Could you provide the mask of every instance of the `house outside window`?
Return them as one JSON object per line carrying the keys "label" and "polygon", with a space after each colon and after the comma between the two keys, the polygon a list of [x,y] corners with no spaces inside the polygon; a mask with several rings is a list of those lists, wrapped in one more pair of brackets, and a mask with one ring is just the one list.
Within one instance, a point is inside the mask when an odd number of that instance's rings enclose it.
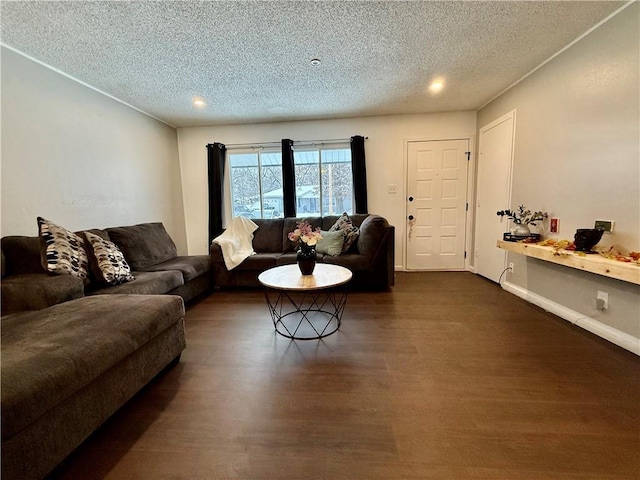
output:
{"label": "house outside window", "polygon": [[298,216],[315,216],[338,215],[344,212],[353,214],[353,191],[351,157],[351,152],[349,146],[339,146],[332,148],[302,147],[294,149],[294,158],[296,182],[296,207]]}
{"label": "house outside window", "polygon": [[[295,147],[294,156],[296,191],[296,209],[298,217],[311,216],[339,215],[343,212],[353,213],[353,193],[351,151],[348,145],[333,145],[327,148],[311,146]],[[230,174],[232,210],[233,217],[242,216],[250,218],[282,218],[284,213],[282,174],[282,156],[279,150],[266,150],[237,153],[228,153]]]}
{"label": "house outside window", "polygon": [[282,162],[280,151],[262,151],[247,153],[233,153],[228,155],[230,171],[232,211],[233,216],[243,216],[249,218],[278,218],[283,216]]}

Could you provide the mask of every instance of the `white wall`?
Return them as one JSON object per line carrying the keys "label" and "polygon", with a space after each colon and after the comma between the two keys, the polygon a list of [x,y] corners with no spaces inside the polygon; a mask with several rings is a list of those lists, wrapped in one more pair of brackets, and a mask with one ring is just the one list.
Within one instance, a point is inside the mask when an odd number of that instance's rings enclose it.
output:
{"label": "white wall", "polygon": [[[403,268],[405,215],[405,140],[431,139],[471,138],[475,142],[476,115],[473,111],[441,114],[401,115],[285,123],[183,128],[178,129],[179,151],[183,185],[189,254],[202,254],[208,252],[208,204],[206,144],[216,141],[226,144],[273,142],[278,142],[283,138],[303,140],[349,138],[354,135],[362,135],[368,137],[365,144],[369,212],[383,215],[396,229],[395,265],[399,268]],[[387,194],[387,187],[390,183],[398,186],[398,194]]]}
{"label": "white wall", "polygon": [[[543,210],[560,219],[559,238],[572,239],[577,228],[592,228],[596,219],[615,220],[615,233],[604,237],[600,245],[615,245],[623,251],[640,250],[640,69],[639,6],[636,2],[548,63],[529,77],[478,112],[478,129],[515,108],[516,115],[515,154],[511,208],[523,204],[534,210]],[[515,262],[515,273],[507,279],[517,287],[561,305],[635,338],[640,338],[640,286],[582,272],[510,253],[509,262]],[[609,292],[609,310],[596,314],[592,302],[598,290]]]}
{"label": "white wall", "polygon": [[181,253],[186,252],[186,246],[176,130],[6,48],[2,48],[2,131],[1,162],[2,235],[37,235],[36,217],[40,215],[71,230],[125,225],[162,220]]}

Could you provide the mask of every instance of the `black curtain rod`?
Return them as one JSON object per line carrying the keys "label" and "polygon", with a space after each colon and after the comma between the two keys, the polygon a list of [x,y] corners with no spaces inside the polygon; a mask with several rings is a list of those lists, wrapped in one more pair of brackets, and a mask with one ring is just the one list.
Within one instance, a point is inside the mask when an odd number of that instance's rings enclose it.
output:
{"label": "black curtain rod", "polygon": [[[249,148],[253,149],[258,148],[272,147],[277,146],[281,146],[281,142],[263,142],[261,143],[228,144],[226,147],[228,149]],[[328,143],[347,143],[351,141],[350,137],[345,139],[327,139],[319,140],[293,141],[293,146],[300,145],[298,146],[309,145],[320,145]],[[366,141],[369,137],[364,137]]]}

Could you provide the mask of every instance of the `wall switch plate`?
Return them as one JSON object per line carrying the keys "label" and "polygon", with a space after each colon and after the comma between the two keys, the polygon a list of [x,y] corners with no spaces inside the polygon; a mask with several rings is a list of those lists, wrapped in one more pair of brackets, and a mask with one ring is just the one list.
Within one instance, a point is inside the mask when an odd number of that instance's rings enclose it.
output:
{"label": "wall switch plate", "polygon": [[388,194],[396,194],[397,192],[397,185],[393,184],[389,184],[388,187]]}
{"label": "wall switch plate", "polygon": [[597,229],[604,230],[604,232],[613,232],[614,222],[609,220],[596,220],[595,223],[594,229]]}
{"label": "wall switch plate", "polygon": [[559,219],[557,218],[551,218],[550,221],[550,233],[558,233],[559,231]]}

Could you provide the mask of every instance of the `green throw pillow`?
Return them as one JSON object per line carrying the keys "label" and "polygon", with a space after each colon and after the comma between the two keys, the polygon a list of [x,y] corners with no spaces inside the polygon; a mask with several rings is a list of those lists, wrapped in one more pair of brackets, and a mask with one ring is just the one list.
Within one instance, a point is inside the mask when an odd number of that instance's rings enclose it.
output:
{"label": "green throw pillow", "polygon": [[316,252],[321,253],[327,254],[331,256],[336,256],[341,254],[344,241],[344,236],[342,231],[329,232],[325,231],[321,231],[322,238],[316,245]]}

